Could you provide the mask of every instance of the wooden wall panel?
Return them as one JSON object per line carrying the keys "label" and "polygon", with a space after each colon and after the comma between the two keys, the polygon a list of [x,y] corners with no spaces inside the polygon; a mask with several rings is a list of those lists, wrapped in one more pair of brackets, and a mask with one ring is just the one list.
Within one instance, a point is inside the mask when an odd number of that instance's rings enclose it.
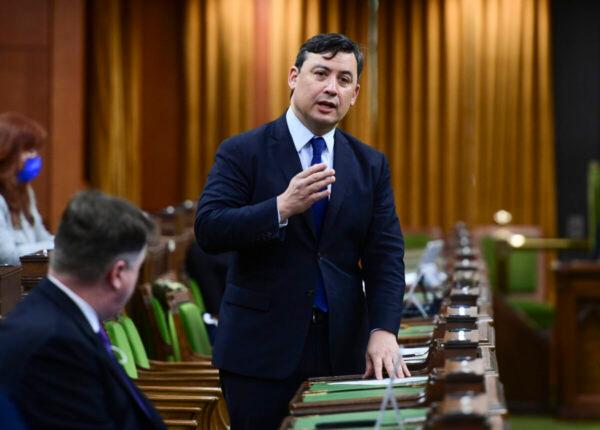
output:
{"label": "wooden wall panel", "polygon": [[74,191],[82,187],[83,167],[83,126],[84,28],[84,0],[1,0],[0,5],[0,111],[18,111],[38,121],[50,133],[42,152],[44,167],[40,176],[33,182],[39,208],[48,227],[53,230],[67,200]]}
{"label": "wooden wall panel", "polygon": [[181,36],[181,25],[182,1],[167,2],[156,0],[143,2],[142,61],[142,131],[141,150],[142,176],[142,208],[153,211],[178,202],[182,199],[183,188],[182,175],[179,171],[184,165],[182,158],[184,141],[183,125],[184,117],[183,80]]}
{"label": "wooden wall panel", "polygon": [[21,47],[33,46],[37,47],[46,46],[48,42],[49,8],[51,2],[44,0],[2,0],[0,3],[0,44],[3,49],[7,46],[23,46]]}
{"label": "wooden wall panel", "polygon": [[52,225],[56,226],[62,212],[68,201],[73,194],[84,187],[83,177],[84,163],[84,87],[85,61],[85,6],[83,1],[61,0],[54,0],[52,34],[51,79],[51,96],[49,106],[51,115],[52,143],[49,154],[49,173],[50,205],[48,209],[48,215]]}

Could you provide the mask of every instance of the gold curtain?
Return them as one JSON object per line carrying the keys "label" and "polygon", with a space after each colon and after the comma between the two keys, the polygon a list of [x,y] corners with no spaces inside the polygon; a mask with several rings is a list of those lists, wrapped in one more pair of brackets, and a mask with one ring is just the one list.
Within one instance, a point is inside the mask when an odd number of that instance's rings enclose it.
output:
{"label": "gold curtain", "polygon": [[[366,46],[368,26],[368,2],[357,0],[348,1],[340,0],[187,0],[185,4],[184,23],[184,61],[186,96],[186,140],[185,163],[183,171],[186,197],[197,198],[213,162],[216,149],[223,139],[280,116],[289,104],[288,71],[302,42],[318,32],[343,31]],[[369,124],[366,75],[362,80],[362,95],[346,121],[349,131],[367,140]],[[259,119],[255,113],[262,110],[267,113]],[[265,40],[255,40],[258,34],[263,34]]]}
{"label": "gold curtain", "polygon": [[471,224],[490,223],[494,211],[505,209],[513,213],[513,223],[541,225],[548,236],[555,233],[555,210],[554,151],[550,67],[549,0],[410,0],[404,1],[380,0],[378,16],[378,112],[375,145],[389,156],[398,210],[404,226],[416,227],[438,225],[448,228],[457,220],[464,220]]}
{"label": "gold curtain", "polygon": [[[447,228],[460,219],[472,224],[490,223],[493,212],[503,208],[513,213],[515,223],[541,225],[548,236],[555,233],[555,187],[549,35],[549,0],[379,0],[376,57],[369,49],[369,2],[357,0],[187,0],[185,16],[186,126],[185,189],[188,197],[196,197],[212,164],[217,146],[223,139],[281,115],[289,103],[287,74],[301,42],[317,32],[341,31],[358,41],[366,52],[367,61],[358,102],[340,126],[388,154],[399,215],[405,227],[441,226]],[[376,68],[369,64],[370,56],[377,59]],[[376,71],[376,81],[368,76]],[[375,81],[378,87],[368,88]]]}
{"label": "gold curtain", "polygon": [[114,0],[98,0],[90,3],[92,36],[91,49],[89,126],[91,186],[112,194],[121,196],[139,204],[141,196],[141,163],[139,163],[140,139],[140,56],[141,48],[139,16],[139,0],[128,1]]}
{"label": "gold curtain", "polygon": [[205,179],[213,163],[215,151],[222,140],[252,127],[252,113],[254,104],[267,102],[254,99],[252,91],[253,43],[254,2],[243,0],[187,0],[185,5],[184,48],[184,62],[186,93],[186,137],[185,164],[182,172],[186,198],[196,199],[201,191]]}

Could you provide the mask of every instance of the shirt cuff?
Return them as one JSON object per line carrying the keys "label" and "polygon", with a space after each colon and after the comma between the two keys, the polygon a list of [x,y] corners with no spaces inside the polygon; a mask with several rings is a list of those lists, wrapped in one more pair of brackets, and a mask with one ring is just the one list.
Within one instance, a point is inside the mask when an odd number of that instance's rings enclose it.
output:
{"label": "shirt cuff", "polygon": [[282,228],[287,226],[288,225],[288,221],[287,219],[283,222],[282,222],[280,213],[278,208],[277,206],[277,210],[278,222],[279,228]]}

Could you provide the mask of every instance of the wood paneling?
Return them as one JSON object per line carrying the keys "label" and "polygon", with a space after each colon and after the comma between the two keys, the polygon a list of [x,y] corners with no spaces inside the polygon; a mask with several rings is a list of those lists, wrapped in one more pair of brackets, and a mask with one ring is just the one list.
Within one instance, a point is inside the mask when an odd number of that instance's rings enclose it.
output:
{"label": "wood paneling", "polygon": [[597,287],[600,283],[600,263],[589,261],[574,261],[567,263],[562,263],[555,268],[557,280],[557,311],[555,329],[555,337],[557,352],[554,363],[558,376],[558,406],[559,414],[564,418],[600,418],[600,371],[598,365],[598,357],[600,353],[600,291]]}
{"label": "wood paneling", "polygon": [[183,72],[182,68],[181,23],[182,4],[178,1],[170,2],[152,0],[143,3],[142,58],[142,132],[141,150],[142,176],[142,207],[148,210],[154,211],[181,200],[183,190],[182,177],[179,170],[184,164],[182,159],[184,138],[183,129]]}
{"label": "wood paneling", "polygon": [[48,42],[49,8],[51,2],[44,0],[2,0],[0,3],[0,45],[3,50],[8,46],[25,48],[30,47],[45,47]]}
{"label": "wood paneling", "polygon": [[42,155],[44,159],[44,167],[40,176],[32,183],[36,192],[38,206],[49,228],[54,229],[64,206],[71,194],[82,186],[83,158],[83,101],[84,51],[84,0],[2,0],[0,4],[0,111],[18,111],[38,121],[49,133]]}
{"label": "wood paneling", "polygon": [[48,156],[50,178],[49,183],[50,205],[48,209],[48,216],[54,227],[71,196],[83,187],[84,145],[84,112],[85,34],[85,7],[83,1],[53,0],[52,35],[53,47],[51,59],[51,67],[52,73],[50,107],[51,116],[52,142]]}

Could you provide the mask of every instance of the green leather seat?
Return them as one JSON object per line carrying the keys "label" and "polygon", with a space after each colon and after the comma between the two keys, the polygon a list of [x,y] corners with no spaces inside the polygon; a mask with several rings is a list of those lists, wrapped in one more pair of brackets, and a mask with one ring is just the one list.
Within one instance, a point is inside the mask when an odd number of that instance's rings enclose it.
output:
{"label": "green leather seat", "polygon": [[211,356],[212,354],[212,348],[209,339],[208,333],[204,322],[202,319],[202,314],[198,306],[193,303],[182,303],[178,308],[188,342],[192,350],[196,353]]}
{"label": "green leather seat", "polygon": [[130,345],[135,363],[139,368],[146,369],[150,369],[150,365],[146,350],[134,322],[127,315],[123,315],[118,318],[118,320],[125,332]]}
{"label": "green leather seat", "polygon": [[201,291],[198,284],[196,280],[189,278],[189,289],[193,297],[195,303],[202,314],[206,313],[206,308]]}
{"label": "green leather seat", "polygon": [[[531,324],[537,329],[543,330],[548,329],[552,326],[555,316],[555,310],[551,304],[538,301],[533,299],[523,298],[511,298],[510,293],[535,293],[538,286],[538,256],[536,251],[513,251],[509,256],[508,260],[507,287],[509,296],[508,301],[511,306],[523,313]],[[487,265],[488,271],[488,278],[493,286],[497,286],[496,248],[494,240],[491,236],[485,236],[480,241],[480,248]]]}
{"label": "green leather seat", "polygon": [[167,357],[167,361],[181,361],[181,352],[178,338],[173,316],[170,312],[165,312],[157,298],[151,297],[151,304],[159,332],[164,342],[172,347],[173,354]]}
{"label": "green leather seat", "polygon": [[121,324],[115,321],[106,321],[104,325],[111,342],[113,346],[119,348],[119,351],[114,354],[118,359],[129,377],[133,379],[137,379],[138,375],[133,353],[126,334]]}

